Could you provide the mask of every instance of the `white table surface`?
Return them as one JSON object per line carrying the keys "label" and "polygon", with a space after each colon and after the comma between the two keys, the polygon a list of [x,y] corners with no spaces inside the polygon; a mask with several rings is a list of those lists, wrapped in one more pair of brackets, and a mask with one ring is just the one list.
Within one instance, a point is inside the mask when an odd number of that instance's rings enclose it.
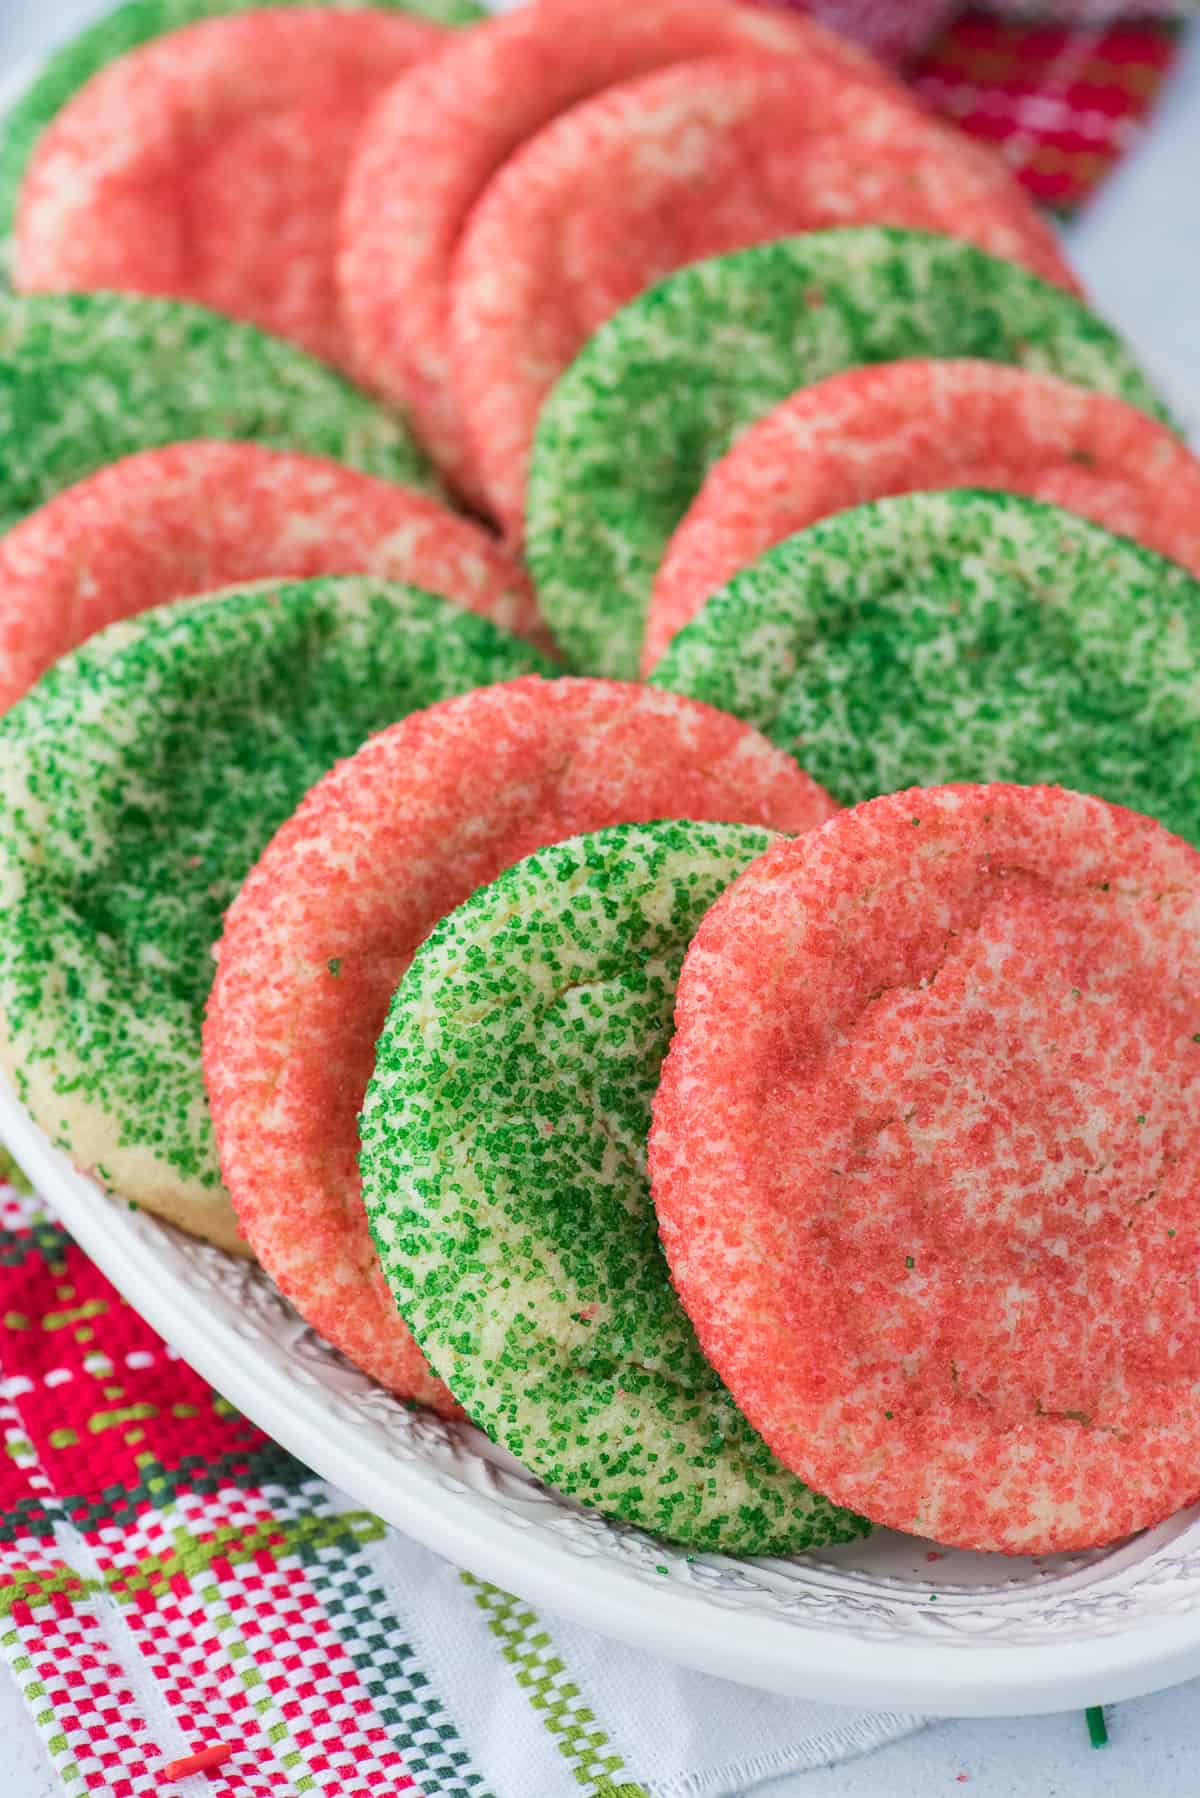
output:
{"label": "white table surface", "polygon": [[[1200,1791],[1200,1679],[1184,1687],[1109,1709],[1109,1747],[1091,1750],[1081,1713],[1024,1719],[941,1722],[861,1760],[756,1788],[756,1798],[1008,1798],[1196,1798]],[[1152,130],[1069,234],[1074,259],[1098,306],[1139,345],[1151,367],[1168,373],[1181,402],[1200,425],[1200,29],[1195,26]],[[0,1670],[0,1793],[5,1798],[62,1798],[15,1686]],[[96,0],[0,0],[0,67],[46,49],[105,6]]]}

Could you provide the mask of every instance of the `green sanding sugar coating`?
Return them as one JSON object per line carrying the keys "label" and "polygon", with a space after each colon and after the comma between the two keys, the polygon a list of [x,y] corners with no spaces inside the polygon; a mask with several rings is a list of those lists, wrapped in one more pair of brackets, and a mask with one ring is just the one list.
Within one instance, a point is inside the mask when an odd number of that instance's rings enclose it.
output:
{"label": "green sanding sugar coating", "polygon": [[1200,586],[1181,566],[1058,507],[1011,495],[961,490],[886,499],[839,513],[781,542],[731,579],[672,642],[650,680],[740,715],[791,754],[844,805],[915,785],[1002,780],[1062,784],[1152,815],[1192,843],[1200,843]]}
{"label": "green sanding sugar coating", "polygon": [[249,439],[277,448],[328,456],[370,474],[429,492],[439,491],[426,461],[402,421],[305,352],[254,327],[188,303],[111,294],[0,297],[0,526],[3,531],[60,490],[124,455],[194,438]]}
{"label": "green sanding sugar coating", "polygon": [[[0,239],[5,243],[5,262],[20,183],[39,135],[76,91],[101,69],[120,56],[157,36],[204,19],[240,14],[256,9],[264,0],[128,0],[69,41],[49,59],[34,82],[8,112],[0,139]],[[467,25],[487,15],[470,0],[318,0],[324,9],[359,10],[372,6],[406,12],[449,25]],[[270,7],[313,4],[313,0],[269,0]]]}
{"label": "green sanding sugar coating", "polygon": [[1161,403],[1113,331],[1072,296],[1017,266],[949,237],[870,227],[805,234],[690,265],[646,292],[603,324],[555,387],[540,414],[528,484],[527,552],[544,614],[573,667],[588,673],[636,679],[649,595],[666,545],[709,469],[744,428],[798,389],[852,366],[912,357],[973,357],[1053,373],[1163,416]]}
{"label": "green sanding sugar coating", "polygon": [[0,1004],[7,1060],[42,1125],[71,1150],[100,1117],[115,1146],[151,1152],[164,1176],[195,1192],[221,1184],[201,1076],[201,1022],[224,911],[270,837],[318,778],[371,734],[414,710],[486,683],[551,669],[535,650],[474,614],[423,591],[362,576],[273,583],[177,602],[107,629],[57,664],[0,722]]}
{"label": "green sanding sugar coating", "polygon": [[586,1503],[689,1545],[744,1553],[786,1552],[863,1534],[868,1526],[807,1489],[778,1463],[743,1418],[705,1359],[670,1284],[650,1198],[645,1151],[652,1098],[671,1035],[674,992],[685,949],[702,916],[732,879],[775,839],[759,829],[715,824],[663,823],[604,829],[537,852],[481,890],[440,924],[418,952],[392,1003],[362,1119],[363,1194],[390,1289],[428,1357],[475,1421],[550,1484]]}

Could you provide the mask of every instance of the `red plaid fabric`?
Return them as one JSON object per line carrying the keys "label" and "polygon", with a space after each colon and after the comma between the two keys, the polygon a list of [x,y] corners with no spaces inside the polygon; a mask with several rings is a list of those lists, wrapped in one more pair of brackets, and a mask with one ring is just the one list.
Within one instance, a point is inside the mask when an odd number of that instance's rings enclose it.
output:
{"label": "red plaid fabric", "polygon": [[910,69],[916,92],[963,130],[997,147],[1038,201],[1061,212],[1077,208],[1129,146],[1150,109],[1173,58],[1177,28],[1170,20],[1150,20],[1068,27],[998,18],[974,7],[958,17]]}
{"label": "red plaid fabric", "polygon": [[991,0],[988,5],[963,7],[959,0],[782,0],[814,13],[834,28],[854,37],[903,69],[922,98],[961,129],[997,148],[1038,201],[1062,213],[1077,209],[1134,140],[1171,65],[1184,9],[1154,0]]}
{"label": "red plaid fabric", "polygon": [[408,1793],[423,1798],[487,1798],[426,1673],[400,1661],[410,1653],[362,1558],[364,1545],[385,1533],[378,1519],[334,1506],[327,1488],[218,1396],[144,1323],[58,1225],[0,1184],[0,1661],[15,1672],[67,1792],[106,1798],[136,1798],[165,1789],[159,1770],[167,1758],[214,1741],[232,1746],[230,1759],[209,1775],[214,1798],[297,1798],[302,1791],[339,1798]]}

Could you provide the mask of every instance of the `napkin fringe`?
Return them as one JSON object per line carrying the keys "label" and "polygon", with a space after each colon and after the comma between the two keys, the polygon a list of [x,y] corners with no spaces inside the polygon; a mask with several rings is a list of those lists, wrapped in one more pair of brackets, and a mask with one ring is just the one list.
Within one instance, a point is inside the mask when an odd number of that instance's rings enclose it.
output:
{"label": "napkin fringe", "polygon": [[739,1798],[753,1786],[770,1779],[807,1771],[859,1757],[928,1726],[935,1718],[891,1712],[863,1716],[847,1712],[847,1720],[800,1743],[746,1757],[700,1773],[688,1773],[662,1781],[651,1781],[646,1788],[653,1798]]}

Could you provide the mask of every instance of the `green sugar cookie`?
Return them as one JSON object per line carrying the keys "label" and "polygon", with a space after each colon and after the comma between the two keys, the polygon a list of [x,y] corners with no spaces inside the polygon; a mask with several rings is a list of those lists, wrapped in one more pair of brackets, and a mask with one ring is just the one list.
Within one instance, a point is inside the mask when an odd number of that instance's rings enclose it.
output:
{"label": "green sugar cookie", "polygon": [[743,429],[799,388],[852,366],[910,357],[975,357],[1054,373],[1162,416],[1161,403],[1114,332],[1073,296],[964,242],[931,234],[867,227],[806,234],[693,264],[641,295],[599,329],[552,391],[540,414],[527,490],[526,549],[542,608],[571,665],[585,672],[632,678],[638,674],[647,606],[664,548],[710,468]]}
{"label": "green sugar cookie", "polygon": [[201,1073],[201,1025],[224,911],[268,840],[316,780],[369,735],[413,710],[490,682],[549,668],[536,651],[477,615],[420,590],[364,576],[250,586],[165,606],[109,628],[55,665],[0,723],[0,1056],[37,1122],[77,1160],[118,1192],[227,1247],[238,1243],[232,1209],[221,1183]]}
{"label": "green sugar cookie", "polygon": [[995,781],[1062,784],[1151,815],[1195,844],[1200,835],[1200,582],[1179,565],[1056,506],[1013,495],[961,490],[888,498],[839,513],[781,542],[731,579],[672,641],[650,680],[737,714],[801,760],[807,771],[845,805],[914,785]]}
{"label": "green sugar cookie", "polygon": [[717,895],[776,838],[756,828],[699,823],[662,823],[606,828],[539,851],[508,870],[442,921],[417,953],[393,1000],[361,1121],[364,1194],[376,1246],[395,1299],[434,1367],[476,1421],[549,1484],[596,1508],[697,1547],[743,1553],[786,1552],[864,1534],[863,1522],[811,1492],[778,1464],[739,1413],[703,1356],[670,1284],[649,1194],[645,1150],[653,1094],[671,1033],[675,982],[689,939]]}
{"label": "green sugar cookie", "polygon": [[[258,9],[263,0],[130,0],[83,30],[48,59],[35,80],[8,111],[0,138],[0,255],[5,261],[17,196],[24,170],[41,132],[78,89],[112,61],[153,38],[204,19],[231,16]],[[448,25],[467,25],[486,15],[470,0],[319,0],[324,8],[353,11],[372,6],[408,12]],[[312,4],[312,0],[270,0],[271,7]]]}
{"label": "green sugar cookie", "polygon": [[187,303],[111,294],[0,296],[0,532],[71,483],[126,455],[177,441],[201,438],[252,439],[273,447],[329,456],[361,471],[433,493],[440,489],[402,421],[306,353],[253,327]]}

